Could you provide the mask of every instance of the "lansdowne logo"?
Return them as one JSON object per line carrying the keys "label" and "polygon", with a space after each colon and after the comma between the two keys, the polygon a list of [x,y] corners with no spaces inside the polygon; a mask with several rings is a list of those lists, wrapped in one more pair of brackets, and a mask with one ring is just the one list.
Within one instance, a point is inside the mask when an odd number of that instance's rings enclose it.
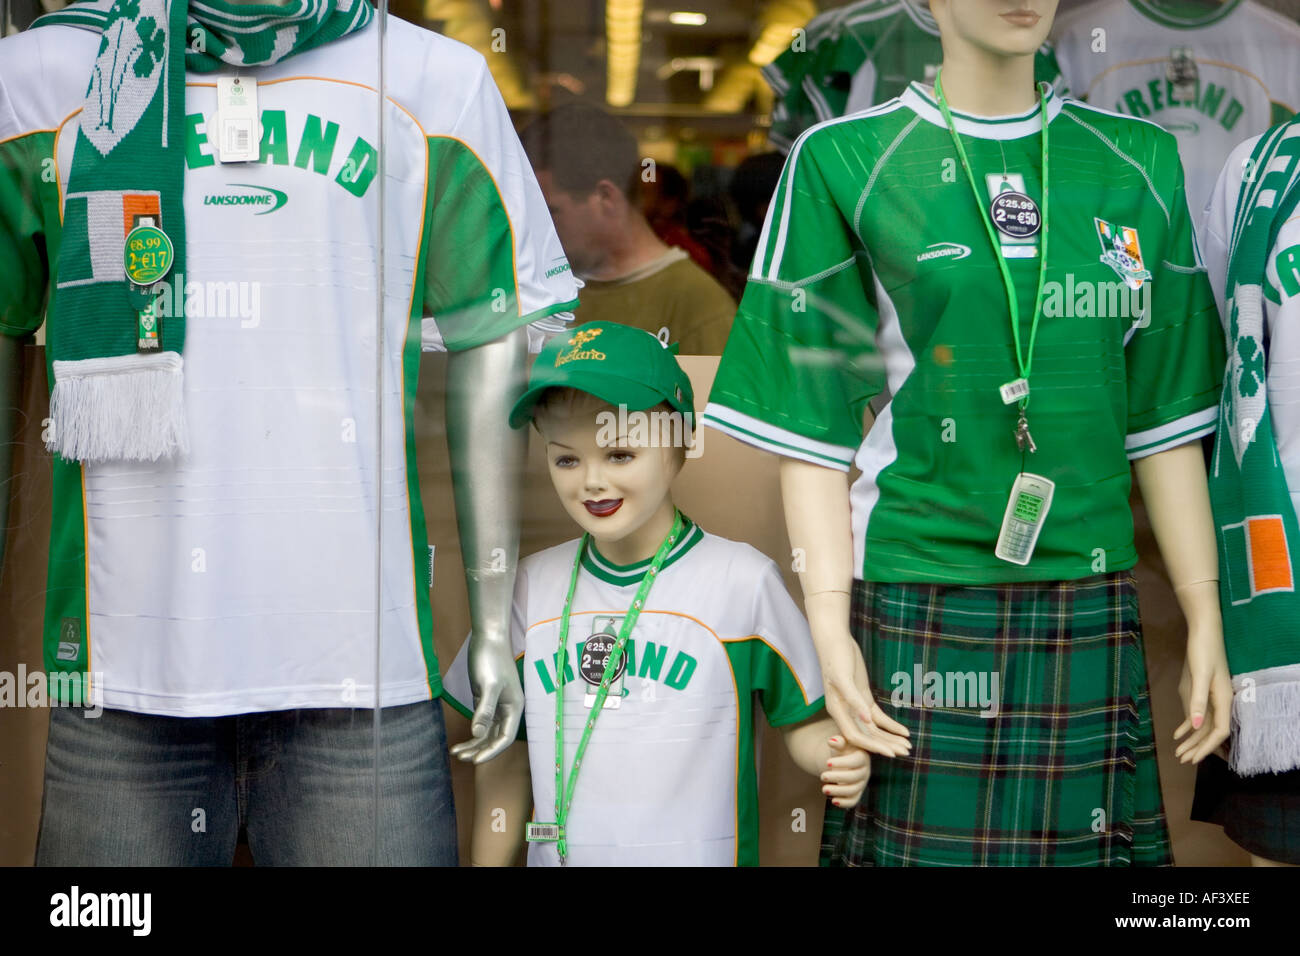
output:
{"label": "lansdowne logo", "polygon": [[227,189],[249,190],[249,192],[227,192],[207,194],[204,198],[204,205],[214,206],[249,207],[257,210],[254,215],[265,215],[277,211],[287,203],[287,194],[275,189],[244,184],[231,184]]}

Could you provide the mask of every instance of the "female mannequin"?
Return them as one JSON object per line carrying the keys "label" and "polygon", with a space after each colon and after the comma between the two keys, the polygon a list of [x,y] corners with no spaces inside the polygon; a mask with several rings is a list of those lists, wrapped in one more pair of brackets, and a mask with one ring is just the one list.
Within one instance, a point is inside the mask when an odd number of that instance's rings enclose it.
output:
{"label": "female mannequin", "polygon": [[[850,864],[1162,864],[1170,859],[1156,769],[1136,604],[1127,458],[1132,460],[1189,629],[1178,757],[1197,763],[1226,737],[1231,696],[1217,604],[1217,555],[1198,438],[1212,429],[1223,359],[1213,300],[1194,249],[1175,145],[1158,127],[1061,100],[1033,84],[1033,53],[1047,37],[1057,0],[932,0],[946,56],[936,91],[916,85],[891,104],[810,130],[792,149],[705,420],[739,438],[783,454],[782,485],[787,522],[825,680],[828,709],[850,741],[894,760],[878,761],[865,803],[848,817],[835,856]],[[1074,291],[1115,292],[1147,297],[1131,314],[1095,309]],[[986,679],[992,692],[981,716],[953,691],[971,678]],[[889,397],[855,457],[865,401],[887,389]],[[1016,559],[1003,533],[1036,526],[1034,543]],[[846,475],[850,457],[863,472],[851,493]]]}

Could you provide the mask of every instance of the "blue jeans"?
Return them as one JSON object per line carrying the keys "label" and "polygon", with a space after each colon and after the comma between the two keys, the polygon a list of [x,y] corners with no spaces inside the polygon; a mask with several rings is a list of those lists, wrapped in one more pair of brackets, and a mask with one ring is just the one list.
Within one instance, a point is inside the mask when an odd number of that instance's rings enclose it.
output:
{"label": "blue jeans", "polygon": [[85,718],[81,709],[52,707],[36,863],[40,866],[133,865],[231,865],[241,824],[258,865],[457,865],[456,823],[440,700],[381,709],[377,800],[372,709],[307,709],[204,718],[176,718],[105,709],[98,718]]}

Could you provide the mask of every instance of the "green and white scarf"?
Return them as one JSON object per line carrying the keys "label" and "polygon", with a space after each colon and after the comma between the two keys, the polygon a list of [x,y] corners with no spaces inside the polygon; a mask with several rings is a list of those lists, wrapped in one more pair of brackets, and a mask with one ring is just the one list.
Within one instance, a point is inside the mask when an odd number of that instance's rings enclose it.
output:
{"label": "green and white scarf", "polygon": [[[85,28],[102,34],[82,110],[64,207],[63,232],[47,337],[53,360],[50,449],[73,461],[155,460],[187,451],[182,375],[185,328],[183,288],[170,297],[170,307],[156,323],[141,311],[162,291],[162,281],[179,281],[185,270],[185,229],[182,198],[184,176],[186,71],[208,73],[229,66],[263,67],[366,27],[375,14],[366,0],[289,0],[283,5],[243,5],[211,0],[101,0],[91,0],[39,18],[32,29],[59,24]],[[167,276],[140,286],[128,280],[124,258],[126,234],[143,219],[162,229],[175,251]],[[157,335],[149,349],[141,343]]]}
{"label": "green and white scarf", "polygon": [[1296,592],[1295,572],[1300,565],[1300,529],[1274,436],[1266,385],[1267,345],[1263,304],[1267,262],[1282,226],[1300,205],[1300,120],[1276,126],[1262,137],[1242,172],[1243,180],[1230,240],[1226,289],[1229,357],[1222,397],[1210,489],[1220,553],[1220,587],[1226,648],[1234,686],[1231,765],[1242,776],[1300,768],[1300,600]]}

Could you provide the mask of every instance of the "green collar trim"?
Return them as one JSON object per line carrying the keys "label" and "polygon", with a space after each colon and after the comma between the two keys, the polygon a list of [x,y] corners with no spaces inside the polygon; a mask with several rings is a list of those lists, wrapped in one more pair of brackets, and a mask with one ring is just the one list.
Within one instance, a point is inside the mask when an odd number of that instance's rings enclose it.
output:
{"label": "green collar trim", "polygon": [[[582,566],[594,576],[605,582],[619,587],[638,586],[651,563],[651,558],[629,565],[616,565],[600,555],[593,540],[588,546],[582,560]],[[669,553],[662,566],[665,570],[681,558],[703,539],[703,531],[683,513],[684,536]]]}
{"label": "green collar trim", "polygon": [[1220,4],[1213,6],[1188,0],[1130,0],[1131,5],[1142,15],[1159,24],[1176,29],[1194,29],[1206,26],[1219,21],[1228,16],[1241,4],[1242,0],[1227,0]]}

